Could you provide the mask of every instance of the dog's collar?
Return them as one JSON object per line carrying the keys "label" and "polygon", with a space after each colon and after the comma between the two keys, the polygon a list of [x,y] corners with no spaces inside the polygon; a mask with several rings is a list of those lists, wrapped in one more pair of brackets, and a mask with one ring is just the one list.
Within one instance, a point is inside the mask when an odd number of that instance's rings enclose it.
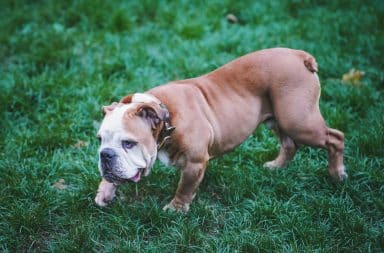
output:
{"label": "dog's collar", "polygon": [[168,110],[165,104],[161,103],[158,105],[166,112],[164,118],[162,119],[164,123],[164,124],[159,134],[159,136],[157,142],[157,150],[159,150],[164,147],[165,143],[171,138],[171,134],[175,129],[176,128],[175,126],[171,126],[170,119],[170,115]]}

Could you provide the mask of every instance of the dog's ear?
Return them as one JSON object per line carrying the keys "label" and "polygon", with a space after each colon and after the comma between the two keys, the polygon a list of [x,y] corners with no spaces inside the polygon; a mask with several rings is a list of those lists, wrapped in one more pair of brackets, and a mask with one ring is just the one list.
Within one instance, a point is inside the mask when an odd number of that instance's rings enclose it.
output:
{"label": "dog's ear", "polygon": [[153,102],[149,102],[147,103],[143,103],[138,106],[136,114],[137,115],[148,121],[148,122],[151,126],[152,129],[156,129],[158,125],[168,117],[169,117],[168,112],[166,109],[161,107],[160,105]]}
{"label": "dog's ear", "polygon": [[134,94],[130,94],[124,97],[120,100],[120,103],[127,104],[131,103],[132,102],[132,98]]}
{"label": "dog's ear", "polygon": [[111,105],[105,106],[102,107],[102,111],[104,115],[108,114],[108,113],[113,111],[120,103],[127,104],[131,103],[133,95],[134,94],[131,94],[124,97],[118,102],[113,102]]}
{"label": "dog's ear", "polygon": [[105,115],[111,112],[116,108],[119,103],[115,102],[114,102],[111,104],[106,106],[102,106],[102,110],[104,116]]}

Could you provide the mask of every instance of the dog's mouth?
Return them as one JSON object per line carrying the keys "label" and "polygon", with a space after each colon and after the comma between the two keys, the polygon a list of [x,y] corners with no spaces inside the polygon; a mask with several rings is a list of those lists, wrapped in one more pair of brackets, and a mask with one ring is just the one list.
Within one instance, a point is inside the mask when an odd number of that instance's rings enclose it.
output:
{"label": "dog's mouth", "polygon": [[145,168],[139,168],[137,172],[133,177],[126,179],[127,178],[122,178],[112,173],[108,173],[103,175],[103,176],[107,181],[111,183],[118,184],[126,183],[132,181],[135,183],[137,183],[140,181],[142,173],[145,171]]}
{"label": "dog's mouth", "polygon": [[144,171],[144,168],[139,168],[138,171],[134,177],[127,179],[130,180],[131,180],[136,183],[140,181],[142,172]]}

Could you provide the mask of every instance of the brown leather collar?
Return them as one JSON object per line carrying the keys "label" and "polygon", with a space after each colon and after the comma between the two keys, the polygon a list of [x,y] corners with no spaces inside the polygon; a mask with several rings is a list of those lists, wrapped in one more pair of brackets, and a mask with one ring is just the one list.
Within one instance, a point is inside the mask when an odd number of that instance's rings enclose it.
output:
{"label": "brown leather collar", "polygon": [[165,143],[171,138],[171,134],[175,129],[176,128],[175,126],[171,126],[170,119],[170,115],[168,110],[165,104],[161,103],[160,106],[162,109],[166,111],[165,117],[162,119],[164,123],[163,127],[160,132],[157,142],[157,150],[159,150],[164,147]]}

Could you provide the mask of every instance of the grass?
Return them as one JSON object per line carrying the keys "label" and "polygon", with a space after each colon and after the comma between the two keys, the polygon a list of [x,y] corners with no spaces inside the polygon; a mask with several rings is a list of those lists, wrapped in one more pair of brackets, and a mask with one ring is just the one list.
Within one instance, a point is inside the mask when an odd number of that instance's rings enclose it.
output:
{"label": "grass", "polygon": [[[305,252],[384,252],[384,60],[384,35],[382,24],[384,17],[383,1],[229,1],[86,1],[4,1],[0,2],[0,173],[0,252]],[[242,145],[234,151],[212,162],[189,214],[163,212],[162,207],[172,198],[177,184],[179,171],[156,164],[150,176],[137,185],[125,185],[118,190],[118,199],[108,208],[98,208],[93,201],[98,183],[96,129],[102,117],[100,110],[101,106],[117,100],[126,94],[144,90],[169,81],[203,74],[247,52],[275,46],[305,49],[315,56],[319,64],[322,87],[321,110],[330,125],[346,133],[345,157],[349,178],[346,183],[334,183],[327,174],[327,159],[324,151],[303,147],[285,170],[267,171],[261,165],[278,153],[278,142],[266,128],[261,127]],[[352,85],[341,81],[342,75],[353,68],[366,72],[359,85]],[[228,23],[224,16],[232,12],[240,21],[235,24]]]}

